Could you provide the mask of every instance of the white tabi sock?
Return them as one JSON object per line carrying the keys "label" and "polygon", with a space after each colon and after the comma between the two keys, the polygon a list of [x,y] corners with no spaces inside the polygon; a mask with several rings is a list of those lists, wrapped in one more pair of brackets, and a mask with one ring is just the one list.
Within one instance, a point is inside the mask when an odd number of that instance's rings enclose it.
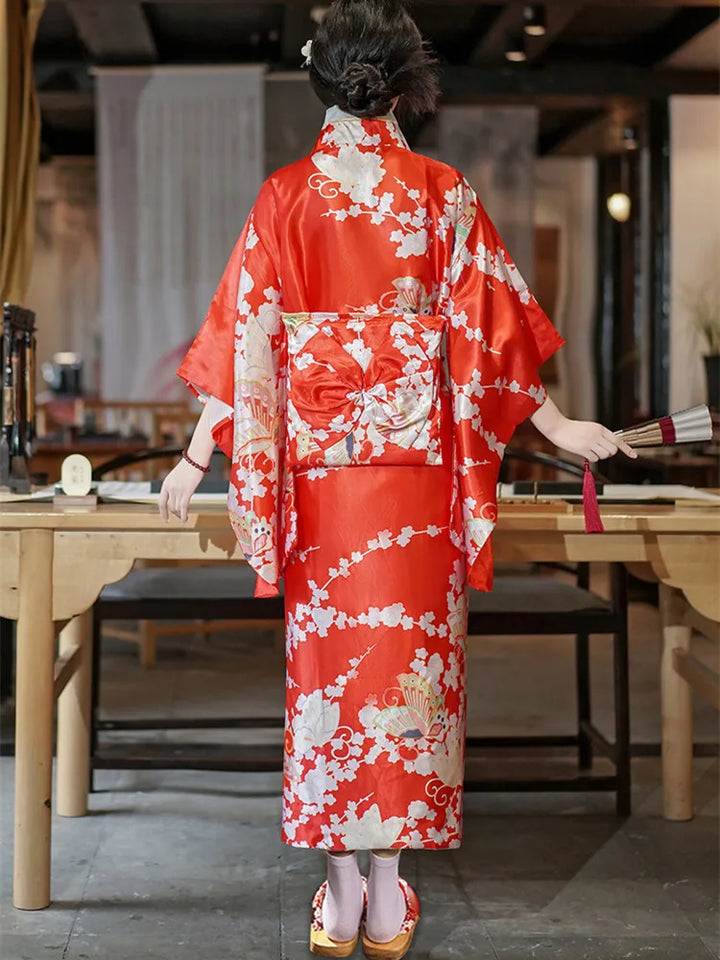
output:
{"label": "white tabi sock", "polygon": [[377,943],[388,943],[397,936],[406,914],[406,904],[404,895],[398,881],[400,853],[392,856],[381,856],[372,851],[370,871],[368,881],[368,904],[366,924],[367,937]]}
{"label": "white tabi sock", "polygon": [[356,852],[344,854],[329,853],[327,857],[327,876],[328,886],[323,905],[323,923],[325,931],[330,939],[339,942],[352,941],[358,934],[364,903],[362,879],[358,868]]}

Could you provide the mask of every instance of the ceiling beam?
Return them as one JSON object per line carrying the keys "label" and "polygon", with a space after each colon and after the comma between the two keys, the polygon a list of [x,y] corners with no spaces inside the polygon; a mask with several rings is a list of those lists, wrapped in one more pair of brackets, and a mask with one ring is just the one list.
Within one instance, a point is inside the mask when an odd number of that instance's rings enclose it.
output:
{"label": "ceiling beam", "polygon": [[134,64],[155,62],[158,58],[157,50],[152,33],[140,3],[125,0],[66,0],[66,6],[74,22],[80,38],[97,64]]}
{"label": "ceiling beam", "polygon": [[[718,95],[720,91],[720,71],[653,69],[630,67],[620,64],[563,64],[543,67],[529,67],[522,65],[518,69],[507,66],[490,68],[474,67],[445,67],[441,77],[444,103],[465,104],[490,102],[535,103],[548,109],[579,109],[595,107],[613,98],[662,99],[672,95]],[[45,76],[45,87],[48,93],[53,93],[52,75],[46,75],[44,60],[35,64],[36,77]],[[85,90],[64,90],[68,98],[84,96]]]}
{"label": "ceiling beam", "polygon": [[559,39],[570,24],[579,14],[586,3],[575,0],[562,0],[564,2],[547,4],[546,9],[546,33],[540,37],[526,36],[527,62],[533,62],[543,55],[552,45],[555,41]]}
{"label": "ceiling beam", "polygon": [[560,128],[539,137],[539,151],[541,155],[553,154],[561,156],[602,155],[626,152],[627,148],[623,136],[625,128],[634,127],[641,142],[646,125],[647,109],[646,101],[618,98],[600,111],[586,112],[582,115],[573,117]]}
{"label": "ceiling beam", "polygon": [[660,63],[671,56],[695,37],[720,19],[720,13],[716,5],[715,9],[682,9],[661,29],[643,38],[641,43],[637,43],[637,53],[633,60],[642,66],[652,66]]}
{"label": "ceiling beam", "polygon": [[[468,62],[476,66],[503,61],[507,40],[512,36],[523,33],[523,8],[532,5],[529,1],[511,0],[496,16],[490,27],[479,41]],[[524,36],[528,62],[536,60],[558,39],[567,27],[580,13],[587,4],[587,0],[546,0],[545,7],[547,24],[545,34],[540,37]]]}
{"label": "ceiling beam", "polygon": [[591,111],[584,111],[571,115],[568,120],[556,129],[539,134],[538,141],[538,152],[540,156],[546,156],[552,154],[569,139],[607,115],[606,108],[597,108]]}
{"label": "ceiling beam", "polygon": [[507,42],[509,37],[522,31],[523,3],[513,0],[504,7],[500,9],[488,30],[484,34],[475,47],[468,59],[469,64],[475,66],[496,63],[503,60]]}
{"label": "ceiling beam", "polygon": [[645,99],[661,99],[673,95],[718,95],[720,91],[720,71],[663,70],[633,67],[618,63],[598,64],[580,64],[569,63],[540,67],[521,65],[510,65],[492,68],[458,66],[446,68],[442,73],[441,82],[444,103],[467,104],[501,99],[529,102],[533,102],[540,97],[555,96],[620,97],[624,96]]}

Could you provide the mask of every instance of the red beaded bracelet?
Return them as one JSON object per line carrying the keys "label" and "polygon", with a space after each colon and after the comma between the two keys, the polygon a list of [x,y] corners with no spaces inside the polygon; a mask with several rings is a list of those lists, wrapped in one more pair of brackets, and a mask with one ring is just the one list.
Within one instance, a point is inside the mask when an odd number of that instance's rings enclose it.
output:
{"label": "red beaded bracelet", "polygon": [[192,466],[199,470],[203,473],[206,474],[210,473],[210,466],[204,467],[193,460],[189,455],[187,449],[182,451],[182,458]]}

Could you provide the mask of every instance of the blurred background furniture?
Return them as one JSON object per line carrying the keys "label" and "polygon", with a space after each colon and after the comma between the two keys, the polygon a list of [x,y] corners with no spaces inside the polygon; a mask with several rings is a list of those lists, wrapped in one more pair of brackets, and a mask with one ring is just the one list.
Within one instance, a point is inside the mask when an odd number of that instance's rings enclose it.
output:
{"label": "blurred background furniture", "polygon": [[[87,456],[94,468],[118,458],[131,457],[121,476],[127,480],[144,480],[151,476],[145,461],[132,462],[132,456],[149,449],[156,449],[166,445],[182,449],[191,435],[199,415],[197,404],[118,401],[106,401],[84,397],[52,397],[38,405],[38,437],[30,466],[33,474],[51,484],[59,478],[61,462],[69,453],[80,453]],[[103,475],[105,479],[111,479],[107,471]],[[172,464],[165,462],[164,466],[168,470]]]}
{"label": "blurred background furniture", "polygon": [[141,452],[147,449],[147,440],[143,438],[122,438],[111,436],[88,438],[61,438],[53,440],[40,438],[36,442],[30,468],[34,481],[40,485],[50,484],[59,481],[62,462],[70,453],[78,453],[86,456],[94,467],[112,458]]}
{"label": "blurred background furniture", "polygon": [[198,419],[199,411],[193,414],[188,403],[174,402],[170,403],[92,400],[80,397],[75,400],[74,424],[86,434],[117,434],[124,437],[143,436],[147,441],[147,447],[158,447],[169,439],[177,439],[182,432],[181,446],[187,433]]}

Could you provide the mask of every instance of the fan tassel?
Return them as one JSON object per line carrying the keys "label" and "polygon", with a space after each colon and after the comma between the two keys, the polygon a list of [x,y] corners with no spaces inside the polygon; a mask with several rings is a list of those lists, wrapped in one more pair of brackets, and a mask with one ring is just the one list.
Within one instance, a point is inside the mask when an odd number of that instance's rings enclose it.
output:
{"label": "fan tassel", "polygon": [[586,533],[604,533],[604,528],[599,510],[594,476],[591,471],[589,462],[585,461],[585,473],[583,483],[583,504],[585,523],[585,529]]}

